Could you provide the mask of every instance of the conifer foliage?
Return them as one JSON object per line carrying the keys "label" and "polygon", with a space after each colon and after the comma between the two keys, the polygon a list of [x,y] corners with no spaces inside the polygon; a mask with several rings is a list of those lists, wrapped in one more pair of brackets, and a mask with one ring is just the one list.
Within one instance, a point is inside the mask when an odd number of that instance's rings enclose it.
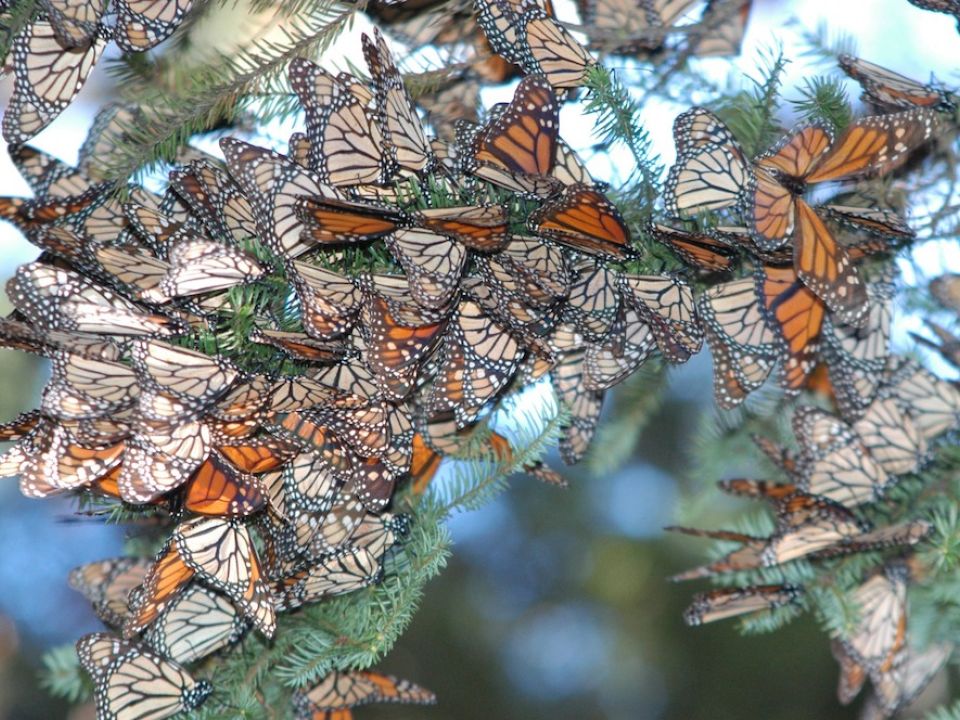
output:
{"label": "conifer foliage", "polygon": [[[942,596],[937,583],[956,567],[955,451],[948,442],[960,422],[960,390],[890,347],[896,257],[918,241],[956,232],[952,191],[941,182],[954,165],[958,123],[952,94],[843,53],[838,66],[860,84],[873,114],[855,117],[835,80],[810,83],[798,105],[805,122],[785,131],[777,118],[783,57],[773,59],[755,88],[683,111],[675,121],[676,163],[661,169],[637,116],[646,98],[696,82],[689,58],[738,54],[751,2],[580,2],[584,45],[547,3],[524,0],[371,4],[342,10],[328,3],[292,2],[284,41],[264,40],[182,78],[170,60],[189,45],[191,25],[216,3],[45,0],[14,3],[5,14],[6,52],[16,80],[2,129],[33,198],[0,198],[0,213],[41,250],[6,285],[15,312],[0,321],[0,344],[45,357],[53,368],[39,407],[0,427],[0,476],[17,477],[26,496],[74,495],[83,510],[116,522],[151,521],[126,555],[77,567],[68,578],[108,627],[47,658],[50,689],[75,700],[92,690],[100,718],[257,718],[280,706],[285,717],[347,720],[364,703],[434,703],[430,690],[372,669],[409,623],[426,582],[441,570],[449,551],[444,518],[481,504],[518,471],[559,486],[564,478],[541,459],[554,444],[569,465],[616,437],[622,459],[654,407],[668,368],[709,347],[718,407],[740,413],[728,435],[756,434],[757,467],[775,467],[783,477],[722,480],[723,492],[762,501],[774,512],[763,528],[676,531],[721,541],[717,558],[674,579],[713,579],[720,587],[697,595],[685,618],[693,625],[748,613],[747,627],[772,629],[807,609],[821,617],[840,668],[839,700],[848,703],[870,682],[867,717],[891,717],[947,663],[960,632],[923,632]],[[75,167],[27,144],[74,99],[110,39],[126,54],[113,68],[129,85],[128,97],[100,112]],[[636,165],[618,188],[596,180],[565,139],[559,109],[580,96],[596,123],[601,150],[626,145]],[[366,69],[343,73],[319,54],[362,8],[383,28],[361,38]],[[890,193],[888,180],[941,196],[943,206],[920,224],[906,222],[907,201]],[[602,62],[611,55],[650,65],[641,100]],[[254,137],[249,128],[279,117],[301,119],[281,153]],[[449,64],[401,71],[397,45],[442,52]],[[959,339],[933,322],[921,341],[957,366]],[[482,111],[478,88],[519,76],[511,101]],[[558,402],[531,414],[517,403],[525,387],[549,383]],[[597,433],[606,396],[620,384],[627,399],[607,422],[624,432]],[[948,275],[931,286],[930,295],[957,312],[958,279]],[[203,153],[186,141],[216,131],[219,152]],[[161,166],[165,188],[156,193],[135,181]],[[517,427],[507,435],[489,426],[506,409]],[[776,437],[776,417],[790,408],[790,439]],[[457,477],[431,486],[440,465],[454,465]],[[171,37],[168,56],[138,55]],[[826,202],[809,198],[820,183],[836,190]]]}

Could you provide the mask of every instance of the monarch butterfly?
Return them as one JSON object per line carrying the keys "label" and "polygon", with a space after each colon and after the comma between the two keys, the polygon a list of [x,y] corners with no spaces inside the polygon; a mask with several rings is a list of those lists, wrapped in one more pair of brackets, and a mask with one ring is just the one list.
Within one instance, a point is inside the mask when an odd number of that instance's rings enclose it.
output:
{"label": "monarch butterfly", "polygon": [[42,420],[41,414],[39,410],[34,410],[19,414],[15,419],[9,422],[0,424],[0,442],[7,442],[20,440],[26,437],[36,429]]}
{"label": "monarch butterfly", "polygon": [[424,109],[426,119],[437,137],[447,142],[456,141],[455,126],[457,121],[462,120],[473,123],[478,122],[480,103],[480,82],[474,79],[464,78],[456,78],[450,84],[435,91],[418,95],[416,99],[417,104]]}
{"label": "monarch butterfly", "polygon": [[720,484],[722,489],[732,494],[763,498],[772,503],[777,512],[776,528],[768,538],[721,530],[716,531],[677,527],[668,528],[689,535],[736,542],[742,545],[716,561],[675,575],[671,579],[676,581],[707,577],[717,574],[778,565],[803,557],[808,557],[862,535],[868,528],[856,519],[851,512],[838,503],[804,494],[793,483],[773,484],[760,481],[736,480]]}
{"label": "monarch butterfly", "polygon": [[236,641],[246,632],[247,624],[239,615],[230,601],[207,588],[195,584],[190,586],[172,602],[144,633],[143,640],[147,646],[176,663],[187,664],[207,656]]}
{"label": "monarch butterfly", "polygon": [[441,234],[419,229],[404,229],[394,232],[387,240],[387,246],[403,267],[409,280],[411,291],[418,304],[430,309],[447,307],[461,278],[467,255],[466,248]]}
{"label": "monarch butterfly", "polygon": [[241,444],[223,444],[217,446],[217,451],[227,459],[231,464],[242,472],[257,474],[275,470],[288,461],[295,453],[294,449],[282,441],[269,435],[262,435],[245,439]]}
{"label": "monarch butterfly", "polygon": [[912,361],[907,360],[893,359],[890,376],[881,392],[881,397],[893,397],[911,418],[920,434],[928,441],[957,427],[960,422],[960,392],[950,384],[938,378]]}
{"label": "monarch butterfly", "polygon": [[146,422],[137,427],[135,433],[126,441],[123,459],[123,468],[118,479],[118,485],[121,495],[126,501],[136,504],[151,502],[160,496],[182,485],[207,457],[212,449],[211,429],[205,424],[194,420],[176,424],[158,422],[150,426]]}
{"label": "monarch butterfly", "polygon": [[551,176],[556,161],[559,120],[559,104],[551,85],[540,75],[530,75],[521,80],[509,105],[485,127],[470,129],[461,122],[458,126],[458,142],[463,170],[480,178],[519,193],[536,197],[551,195],[561,183]]}
{"label": "monarch butterfly", "polygon": [[143,52],[159,44],[174,32],[190,9],[193,0],[160,0],[160,2],[144,2],[140,0],[115,0],[115,8],[117,15],[117,25],[115,36],[118,47],[125,52]]}
{"label": "monarch butterfly", "polygon": [[301,333],[255,328],[248,335],[250,341],[260,344],[269,345],[278,349],[291,358],[323,364],[336,363],[354,355],[355,351],[347,345],[341,342],[323,342],[315,340],[308,335]]}
{"label": "monarch butterfly", "polygon": [[389,442],[388,420],[391,407],[384,401],[371,403],[365,407],[350,409],[337,409],[319,413],[324,424],[356,452],[364,456],[375,454],[378,455],[387,449]]}
{"label": "monarch butterfly", "polygon": [[308,569],[283,580],[279,583],[277,598],[279,610],[288,611],[309,603],[316,602],[326,597],[349,593],[380,582],[383,570],[378,559],[369,550],[349,548],[319,559]]}
{"label": "monarch butterfly", "polygon": [[929,107],[941,110],[951,110],[954,106],[945,93],[931,85],[924,85],[897,73],[865,60],[842,53],[838,58],[838,64],[845,73],[861,85],[864,99],[881,108],[908,109],[915,107]]}
{"label": "monarch butterfly", "polygon": [[70,103],[83,86],[90,72],[102,53],[110,37],[109,31],[100,26],[94,30],[92,40],[84,47],[63,47],[58,40],[56,28],[49,22],[38,19],[29,24],[14,38],[11,49],[14,80],[14,88],[3,119],[3,137],[14,146],[24,143],[49,125]]}
{"label": "monarch butterfly", "polygon": [[874,693],[864,705],[864,712],[873,712],[875,717],[889,717],[913,701],[948,661],[955,647],[949,643],[935,643],[923,651],[910,647],[904,648],[897,658],[896,666],[886,671],[872,674]]}
{"label": "monarch butterfly", "polygon": [[349,279],[332,271],[300,262],[292,262],[291,267],[293,284],[301,303],[304,328],[306,333],[319,340],[330,340],[343,335],[350,330],[360,308],[361,293],[355,284]]}
{"label": "monarch butterfly", "polygon": [[612,334],[619,336],[597,344],[588,345],[584,358],[584,385],[588,390],[602,391],[610,388],[627,378],[641,366],[655,346],[654,334],[643,316],[633,309],[624,309]]}
{"label": "monarch butterfly", "polygon": [[719,407],[728,409],[736,406],[751,392],[761,386],[766,380],[781,352],[778,337],[767,324],[760,309],[754,282],[747,279],[714,285],[698,299],[697,306],[714,362],[715,399]]}
{"label": "monarch butterfly", "polygon": [[295,209],[301,196],[339,199],[339,194],[332,186],[328,185],[316,174],[306,169],[287,157],[232,138],[221,138],[220,143],[230,174],[244,191],[253,211],[260,237],[275,254],[283,258],[295,258],[311,248],[312,243],[304,242],[301,234],[302,224]]}
{"label": "monarch butterfly", "polygon": [[243,612],[265,636],[272,637],[276,627],[275,610],[270,591],[261,577],[259,561],[247,527],[234,519],[208,518],[197,518],[178,525],[174,531],[172,541],[185,564],[197,574],[197,578],[220,590],[237,604]]}
{"label": "monarch butterfly", "polygon": [[107,625],[118,628],[123,625],[130,612],[128,602],[130,591],[143,583],[151,563],[147,560],[139,558],[120,557],[86,564],[73,569],[68,576],[68,582],[71,587],[81,593],[93,606],[95,612]]}
{"label": "monarch butterfly", "polygon": [[256,260],[237,248],[201,239],[190,239],[176,243],[169,249],[167,257],[171,267],[157,286],[141,292],[141,297],[149,301],[164,302],[176,297],[187,297],[231,288],[235,286],[252,282],[263,276],[266,271]]}
{"label": "monarch butterfly", "polygon": [[550,304],[554,300],[566,297],[570,288],[570,277],[564,254],[560,248],[550,243],[534,237],[514,236],[497,258],[505,267],[512,271],[525,282],[526,292],[530,298],[543,304]]}
{"label": "monarch butterfly", "polygon": [[929,287],[930,292],[941,305],[960,314],[960,275],[947,273],[931,280]]}
{"label": "monarch butterfly", "polygon": [[123,636],[128,639],[138,634],[155,620],[194,576],[194,570],[187,566],[174,545],[170,544],[158,554],[156,559],[147,572],[141,587],[134,590],[129,597],[130,612],[125,617],[123,623]]}
{"label": "monarch butterfly", "polygon": [[251,475],[245,475],[238,471],[217,453],[213,451],[196,470],[188,482],[184,499],[184,507],[193,513],[223,517],[245,516],[253,514],[265,506],[266,500],[256,479]]}
{"label": "monarch butterfly", "polygon": [[[283,467],[281,475],[288,505],[310,512],[321,513],[328,511],[340,487],[354,476],[354,456],[332,432],[298,416],[302,433],[308,427],[312,432],[312,447],[294,457]],[[289,424],[289,416],[283,423]]]}
{"label": "monarch butterfly", "polygon": [[786,390],[795,391],[803,387],[807,377],[814,367],[816,357],[820,349],[820,339],[825,313],[825,307],[821,299],[802,284],[796,271],[790,266],[759,265],[756,272],[757,292],[760,299],[760,308],[767,323],[776,329],[783,342],[786,356],[783,369],[782,384]]}
{"label": "monarch butterfly", "polygon": [[582,24],[590,39],[590,47],[619,55],[636,55],[659,48],[663,42],[666,30],[673,26],[675,21],[693,4],[693,0],[670,0],[645,3],[623,2],[616,0],[579,0],[578,7]]}
{"label": "monarch butterfly", "polygon": [[72,271],[35,262],[20,266],[6,286],[8,297],[34,328],[41,331],[63,331],[95,334],[132,336],[145,335],[168,336],[184,333],[186,327],[178,320],[164,315],[151,313],[113,292]]}
{"label": "monarch butterfly", "polygon": [[100,22],[109,0],[94,0],[79,2],[71,0],[46,0],[43,4],[48,19],[52,26],[58,42],[65,48],[75,48],[86,46],[92,41],[98,30]]}
{"label": "monarch butterfly", "polygon": [[380,128],[354,93],[340,80],[307,60],[298,57],[291,62],[289,73],[291,84],[306,112],[309,145],[308,164],[322,182],[335,186],[344,186],[385,182],[393,172],[393,160],[383,155],[384,137]]}
{"label": "monarch butterfly", "polygon": [[599,341],[611,328],[619,315],[621,304],[621,297],[618,287],[617,276],[614,271],[591,260],[585,259],[573,267],[574,276],[571,283],[564,314],[584,338],[591,341]]}
{"label": "monarch butterfly", "polygon": [[387,208],[359,203],[303,198],[297,202],[297,214],[306,227],[303,233],[308,235],[311,240],[320,243],[340,243],[371,240],[387,235],[396,230],[404,220],[403,214]]}
{"label": "monarch butterfly", "polygon": [[870,577],[854,591],[852,599],[860,609],[859,625],[850,635],[841,636],[840,641],[845,651],[859,664],[871,672],[890,668],[895,658],[902,650],[906,641],[907,606],[906,597],[909,572],[904,565],[892,563]]}
{"label": "monarch butterfly", "polygon": [[80,446],[63,426],[42,424],[22,441],[19,447],[23,454],[23,460],[19,467],[21,492],[28,497],[40,497],[88,486],[114,469],[124,460],[126,443],[122,442],[98,448],[88,448]]}
{"label": "monarch butterfly", "polygon": [[693,43],[692,54],[699,57],[733,56],[740,54],[742,44],[752,5],[752,0],[709,0],[699,21],[702,28],[693,33]]}
{"label": "monarch butterfly", "polygon": [[624,297],[649,323],[659,348],[669,362],[677,363],[686,361],[692,355],[699,351],[703,341],[703,333],[696,311],[693,293],[689,285],[678,278],[621,274],[618,281]]}
{"label": "monarch butterfly", "polygon": [[915,520],[882,527],[844,539],[840,543],[818,551],[811,556],[816,558],[825,557],[832,557],[843,554],[864,552],[898,546],[912,546],[927,538],[933,530],[933,526],[929,522],[922,520]]}
{"label": "monarch butterfly", "polygon": [[657,241],[666,245],[685,263],[705,272],[726,272],[732,269],[738,254],[735,248],[722,239],[708,234],[687,232],[652,222],[650,230]]}
{"label": "monarch butterfly", "polygon": [[407,515],[385,512],[378,514],[369,513],[364,516],[350,538],[350,545],[355,548],[361,548],[369,551],[376,557],[381,557],[402,538],[406,537],[409,533],[410,527],[410,519]]}
{"label": "monarch butterfly", "polygon": [[544,344],[544,338],[556,324],[559,318],[558,308],[552,305],[544,307],[528,301],[522,284],[516,280],[508,268],[494,258],[484,258],[476,261],[480,276],[467,278],[461,288],[463,292],[477,302],[481,308],[514,334],[529,350],[545,355],[550,353]]}
{"label": "monarch butterfly", "polygon": [[553,387],[558,397],[570,412],[570,422],[562,428],[563,434],[559,446],[561,457],[566,464],[571,465],[577,463],[584,456],[590,445],[598,423],[605,393],[601,391],[587,389],[584,379],[585,371],[585,351],[581,349],[565,353],[550,373]]}
{"label": "monarch butterfly", "polygon": [[353,396],[370,400],[381,397],[381,392],[372,375],[362,362],[353,361],[341,363],[313,371],[312,375],[313,379],[322,384]]}
{"label": "monarch butterfly", "polygon": [[794,413],[794,425],[798,440],[806,453],[800,468],[803,476],[802,488],[812,494],[828,498],[850,508],[880,497],[891,479],[883,467],[875,460],[858,435],[841,420],[811,407],[801,407]]}
{"label": "monarch butterfly", "polygon": [[[449,306],[435,309],[425,308],[417,303],[412,293],[409,279],[404,275],[399,275],[372,273],[362,273],[355,278],[355,282],[367,299],[363,304],[362,326],[366,327],[370,319],[366,316],[373,297],[383,301],[387,309],[397,322],[410,326],[416,326],[443,321],[449,314]],[[356,347],[366,349],[369,333],[362,332],[353,334],[351,341]]]}
{"label": "monarch butterfly", "polygon": [[422,125],[389,50],[379,30],[375,29],[373,42],[365,33],[361,37],[364,55],[374,83],[374,94],[378,119],[384,132],[384,138],[394,160],[401,168],[417,173],[429,171],[435,162],[433,152]]}
{"label": "monarch butterfly", "polygon": [[853,424],[853,430],[857,433],[872,456],[885,471],[893,475],[908,474],[916,471],[924,458],[927,446],[926,441],[908,415],[904,413],[892,398],[875,400],[867,409],[861,419]]}
{"label": "monarch butterfly", "polygon": [[238,377],[238,370],[222,357],[209,355],[160,342],[159,341],[134,341],[131,347],[131,358],[135,372],[142,383],[172,397],[197,405],[207,405],[225,393]]}
{"label": "monarch butterfly", "polygon": [[194,211],[198,212],[208,227],[217,233],[238,242],[257,235],[257,227],[252,207],[239,186],[227,173],[207,161],[195,161],[186,166],[191,169],[196,182],[188,183],[189,175],[184,176],[179,183],[175,172],[171,174],[171,185],[183,196]]}
{"label": "monarch butterfly", "polygon": [[673,130],[678,157],[667,178],[664,197],[665,208],[669,214],[676,216],[743,205],[751,194],[755,181],[748,161],[732,134],[713,113],[703,107],[694,107],[678,116],[674,122]]}
{"label": "monarch butterfly", "polygon": [[336,671],[326,676],[316,685],[308,690],[299,690],[294,693],[293,704],[297,717],[316,720],[320,713],[344,711],[354,707],[372,703],[399,703],[434,704],[437,700],[433,693],[408,681],[374,671]]}
{"label": "monarch butterfly", "polygon": [[59,351],[53,355],[51,379],[44,389],[40,407],[46,414],[61,419],[76,420],[104,416],[124,411],[136,404],[139,391],[136,377],[129,367],[120,363],[90,358],[64,351]]}
{"label": "monarch butterfly", "polygon": [[509,240],[506,208],[498,205],[440,208],[419,210],[414,217],[426,228],[457,240],[468,248],[481,252],[492,252],[502,250]]}
{"label": "monarch butterfly", "polygon": [[[903,218],[892,211],[836,204],[818,205],[817,210],[821,215],[848,227],[895,240],[915,237],[916,233]],[[884,251],[891,248],[892,244],[874,240],[872,243],[843,243],[852,259],[857,259],[859,253],[865,254],[872,251]]]}
{"label": "monarch butterfly", "polygon": [[423,362],[434,352],[443,336],[446,324],[421,320],[413,325],[406,324],[411,318],[405,318],[403,322],[398,321],[391,312],[387,302],[379,296],[371,296],[367,303],[367,317],[369,325],[370,345],[367,350],[366,361],[380,384],[380,389],[388,399],[399,400],[409,395],[415,387],[418,371]]}
{"label": "monarch butterfly", "polygon": [[836,141],[825,127],[814,125],[808,126],[787,137],[756,162],[756,186],[751,205],[756,242],[764,249],[776,249],[792,234],[795,266],[801,278],[844,322],[857,323],[865,310],[865,290],[844,248],[838,244],[815,212],[798,195],[809,184],[832,180],[854,179],[865,174],[883,174],[902,163],[910,153],[931,137],[937,114],[924,110],[912,110],[891,115],[866,118],[852,123]]}
{"label": "monarch butterfly", "polygon": [[542,74],[553,87],[559,89],[575,88],[583,84],[587,73],[597,62],[553,16],[552,9],[546,9],[529,0],[513,3],[508,0],[481,0],[478,4],[478,22],[493,50],[504,58],[521,66],[526,74]]}
{"label": "monarch butterfly", "polygon": [[684,620],[688,625],[695,626],[745,614],[768,610],[799,603],[803,593],[802,587],[791,585],[763,585],[738,588],[721,588],[696,595],[694,601],[684,612]]}
{"label": "monarch butterfly", "polygon": [[489,318],[476,303],[466,300],[460,303],[455,321],[451,323],[444,345],[443,360],[432,389],[429,405],[433,412],[453,410],[461,427],[475,420],[485,404],[496,396],[512,379],[523,355],[519,344],[508,331]]}
{"label": "monarch butterfly", "polygon": [[955,0],[907,0],[912,4],[920,8],[936,12],[955,15],[953,16],[958,19],[958,27],[960,27],[960,4]]}
{"label": "monarch butterfly", "polygon": [[95,633],[82,637],[77,644],[77,652],[81,665],[94,682],[97,716],[106,720],[134,720],[148,717],[160,719],[196,709],[202,704],[212,691],[212,687],[206,680],[196,681],[179,665],[152,652],[105,633]]}
{"label": "monarch butterfly", "polygon": [[580,185],[571,185],[557,198],[545,203],[532,213],[528,221],[528,227],[532,231],[582,252],[621,259],[630,255],[630,233],[620,212],[604,195],[592,188]]}

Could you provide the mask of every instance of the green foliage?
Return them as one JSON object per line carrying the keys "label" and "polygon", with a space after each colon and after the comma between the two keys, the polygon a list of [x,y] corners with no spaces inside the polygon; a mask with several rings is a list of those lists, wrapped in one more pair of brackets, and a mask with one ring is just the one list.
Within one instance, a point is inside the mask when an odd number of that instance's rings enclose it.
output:
{"label": "green foliage", "polygon": [[831,124],[836,131],[842,131],[850,122],[852,118],[852,112],[842,82],[833,79],[818,77],[804,79],[804,85],[800,89],[801,99],[791,101],[804,120],[825,120]]}
{"label": "green foliage", "polygon": [[[352,21],[357,7],[345,9],[331,2],[313,3],[291,19],[280,40],[257,40],[249,47],[201,67],[179,66],[173,61],[167,66],[143,67],[143,58],[113,66],[115,73],[123,86],[127,87],[127,100],[138,107],[141,115],[135,123],[123,127],[124,138],[101,166],[105,177],[122,182],[145,175],[164,162],[174,161],[178,151],[193,135],[235,120],[245,112],[252,114],[259,123],[290,116],[298,110],[284,78],[287,65],[294,57],[313,57],[323,52]],[[145,81],[162,74],[166,80],[161,84]]]}
{"label": "green foliage", "polygon": [[631,95],[630,91],[614,73],[598,65],[589,71],[586,84],[589,91],[585,107],[586,114],[594,116],[594,132],[599,138],[599,146],[610,149],[621,143],[631,152],[635,165],[625,183],[636,212],[648,218],[652,216],[654,204],[660,195],[659,179],[663,173],[658,157],[654,154],[649,136],[639,120],[641,106]]}
{"label": "green foliage", "polygon": [[61,697],[73,702],[78,702],[88,697],[92,691],[92,687],[87,676],[80,667],[75,648],[73,644],[66,644],[51,649],[44,655],[40,681],[41,686],[57,697]]}
{"label": "green foliage", "polygon": [[619,468],[628,460],[651,419],[661,407],[666,376],[666,366],[661,362],[650,360],[620,386],[613,396],[615,406],[611,417],[599,427],[585,461],[590,472],[595,476],[605,475]]}
{"label": "green foliage", "polygon": [[14,39],[20,32],[24,28],[40,14],[41,10],[38,0],[20,0],[10,4],[0,16],[0,57],[7,57]]}
{"label": "green foliage", "polygon": [[782,75],[789,61],[785,56],[782,46],[765,50],[760,60],[761,76],[757,78],[749,78],[752,88],[721,99],[716,109],[719,116],[730,128],[749,156],[754,156],[767,149],[781,134],[777,113],[780,107],[780,91],[782,84]]}

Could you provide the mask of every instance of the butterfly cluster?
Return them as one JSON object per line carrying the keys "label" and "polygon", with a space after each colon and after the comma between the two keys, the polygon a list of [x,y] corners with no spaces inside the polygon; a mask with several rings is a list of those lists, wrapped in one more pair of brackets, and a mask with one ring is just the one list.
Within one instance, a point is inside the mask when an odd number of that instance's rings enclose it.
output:
{"label": "butterfly cluster", "polygon": [[[754,536],[732,531],[676,527],[676,531],[736,544],[731,551],[711,563],[677,574],[674,580],[688,580],[775,567],[801,559],[818,563],[847,554],[901,547],[898,559],[876,568],[853,595],[861,611],[856,626],[833,639],[834,653],[841,665],[840,700],[845,704],[853,700],[869,676],[873,686],[873,717],[889,717],[915,696],[949,657],[953,648],[942,644],[917,653],[911,649],[907,629],[906,591],[911,578],[921,570],[910,562],[905,550],[927,537],[933,527],[925,520],[912,520],[876,527],[865,520],[860,511],[882,500],[902,476],[916,473],[928,459],[928,443],[960,426],[960,390],[933,375],[914,362],[891,356],[878,384],[874,400],[859,418],[841,417],[812,406],[799,406],[791,417],[796,449],[787,449],[765,437],[754,438],[759,447],[786,476],[786,483],[739,479],[720,481],[720,489],[732,495],[765,500],[775,510],[775,528],[769,536]],[[797,584],[721,588],[701,594],[688,609],[684,618],[693,625],[800,602],[804,589]]]}
{"label": "butterfly cluster", "polygon": [[791,132],[767,152],[750,161],[724,122],[706,108],[695,108],[679,116],[674,126],[678,158],[668,177],[665,207],[672,217],[711,216],[716,225],[705,233],[691,233],[664,226],[656,228],[662,240],[694,267],[712,273],[729,273],[742,254],[753,267],[753,277],[714,285],[697,301],[715,364],[716,399],[721,407],[734,407],[764,382],[778,364],[781,368],[779,384],[790,393],[802,389],[818,363],[826,365],[845,411],[858,412],[870,403],[861,386],[871,389],[870,377],[881,371],[889,323],[888,290],[884,282],[870,283],[860,266],[867,257],[890,250],[914,234],[903,218],[888,210],[831,203],[811,207],[803,196],[811,184],[849,182],[890,173],[932,138],[941,121],[939,110],[950,108],[946,95],[871,64],[845,57],[842,66],[862,83],[868,98],[893,112],[855,120],[837,136],[824,124],[812,123]]}
{"label": "butterfly cluster", "polygon": [[[564,460],[575,463],[589,447],[606,390],[625,379],[658,349],[669,362],[683,362],[699,349],[702,338],[690,286],[679,277],[627,273],[622,264],[635,254],[621,213],[559,137],[559,103],[552,85],[540,74],[523,78],[510,104],[494,109],[485,125],[460,122],[453,145],[426,134],[383,37],[362,38],[372,83],[298,59],[290,63],[290,84],[304,107],[307,128],[291,136],[286,156],[231,137],[220,142],[225,162],[203,155],[171,171],[164,196],[131,186],[124,201],[86,169],[98,136],[88,142],[75,169],[26,145],[12,149],[13,159],[36,193],[33,199],[4,198],[0,212],[43,251],[38,260],[20,267],[6,287],[15,312],[0,322],[0,344],[45,356],[53,368],[39,408],[2,427],[2,439],[16,443],[0,458],[0,475],[20,477],[21,492],[33,498],[77,492],[145,509],[168,522],[170,531],[154,559],[114,558],[78,568],[70,578],[114,633],[89,636],[77,645],[82,664],[94,678],[101,717],[162,717],[198,706],[212,690],[183,669],[233,645],[250,630],[272,638],[280,614],[380,582],[385,554],[408,532],[409,518],[392,510],[395,489],[408,479],[422,492],[445,455],[456,455],[476,434],[502,395],[547,374],[571,414],[561,447]],[[425,691],[376,679],[334,675],[330,684],[357,686],[355,702],[327,700],[323,684],[295,698],[300,714],[346,713],[350,703],[428,699]],[[500,459],[511,457],[510,443],[494,432],[482,439]],[[484,187],[498,203],[462,205]],[[526,471],[555,484],[559,476],[536,463]],[[351,258],[365,258],[362,271],[340,272]],[[93,132],[111,132],[109,116]]]}
{"label": "butterfly cluster", "polygon": [[591,52],[646,58],[669,49],[700,57],[738,55],[752,3],[748,0],[650,0],[622,2],[618,0],[583,0],[577,3],[580,24],[574,28],[588,37],[585,47],[557,17],[551,0],[478,0],[474,3],[457,0],[431,0],[415,3],[369,2],[364,9],[392,38],[415,50],[429,47],[449,58],[448,66],[441,71],[424,72],[418,79],[423,86],[415,98],[440,137],[450,139],[457,120],[476,121],[480,107],[479,95],[482,85],[502,83],[524,74],[542,74],[561,97],[586,83],[587,74],[597,63]]}
{"label": "butterfly cluster", "polygon": [[3,136],[10,144],[22,144],[43,130],[69,105],[80,90],[112,39],[123,52],[142,53],[161,43],[175,31],[191,8],[194,0],[161,0],[154,2],[139,0],[65,0],[41,0],[39,14],[14,37],[6,63],[13,67],[14,89],[3,118]]}
{"label": "butterfly cluster", "polygon": [[[714,284],[696,299],[714,363],[716,401],[722,407],[733,407],[764,383],[779,363],[781,387],[791,394],[806,389],[828,401],[834,413],[809,404],[797,407],[791,419],[793,441],[788,449],[767,437],[755,436],[756,445],[785,477],[785,481],[738,479],[720,481],[720,489],[730,495],[762,500],[774,511],[770,531],[763,534],[681,527],[670,529],[723,542],[726,552],[707,564],[677,574],[673,580],[712,578],[724,587],[697,595],[684,617],[692,625],[788,606],[809,607],[810,588],[799,582],[772,582],[784,566],[799,561],[829,568],[841,556],[890,550],[865,572],[851,599],[859,609],[855,622],[833,632],[832,647],[841,669],[839,701],[849,704],[869,680],[872,688],[862,717],[886,719],[912,700],[949,658],[954,647],[943,642],[916,648],[908,631],[907,590],[925,572],[912,550],[934,529],[926,519],[890,516],[890,498],[904,477],[916,474],[928,463],[933,442],[960,427],[960,390],[915,363],[889,352],[893,288],[886,277],[868,278],[861,261],[913,236],[906,222],[891,212],[863,207],[807,204],[803,197],[807,183],[845,180],[888,172],[929,139],[939,120],[938,111],[952,108],[950,94],[845,55],[840,66],[861,83],[868,102],[889,113],[854,121],[836,138],[816,123],[794,131],[761,157],[749,161],[727,127],[711,112],[698,107],[680,116],[675,126],[679,160],[670,173],[666,206],[674,216],[716,215],[719,222],[705,232],[690,232],[656,225],[653,232],[684,261],[708,277],[734,273],[743,261],[750,276]],[[930,292],[948,307],[956,297],[956,280],[946,275],[936,280]],[[939,343],[926,341],[950,360],[952,333],[933,324]],[[828,571],[811,576],[811,584],[833,582]]]}

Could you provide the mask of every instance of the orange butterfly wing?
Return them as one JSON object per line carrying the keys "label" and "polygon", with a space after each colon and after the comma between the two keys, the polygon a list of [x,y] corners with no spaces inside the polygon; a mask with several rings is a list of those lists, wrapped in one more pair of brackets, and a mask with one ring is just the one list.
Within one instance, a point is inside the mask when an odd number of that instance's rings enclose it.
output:
{"label": "orange butterfly wing", "polygon": [[503,115],[479,136],[475,157],[477,161],[493,163],[510,171],[533,175],[548,176],[556,158],[557,137],[559,120],[559,105],[553,89],[541,76],[527,76],[522,80],[515,93],[513,101]]}
{"label": "orange butterfly wing", "polygon": [[256,480],[252,476],[242,474],[234,469],[226,462],[213,453],[197,470],[190,481],[187,490],[184,505],[190,511],[198,514],[220,516],[244,516],[252,514],[266,505],[266,498]]}
{"label": "orange butterfly wing", "polygon": [[800,278],[838,317],[845,324],[857,324],[868,309],[866,287],[862,282],[846,250],[840,246],[817,213],[802,200],[796,199],[797,223],[794,244],[794,265]]}
{"label": "orange butterfly wing", "polygon": [[904,112],[866,118],[850,125],[805,180],[811,183],[852,178],[863,174],[882,175],[900,165],[910,153],[931,137],[937,124],[937,112],[929,110],[912,110]]}
{"label": "orange butterfly wing", "polygon": [[584,252],[622,258],[629,254],[630,233],[619,210],[599,192],[586,186],[575,185],[569,187],[559,199],[545,204],[530,216],[529,224],[533,231]]}
{"label": "orange butterfly wing", "polygon": [[825,310],[823,302],[801,283],[793,267],[764,266],[759,275],[758,290],[768,321],[777,328],[785,344],[787,359],[785,363],[783,382],[788,390],[798,390],[804,386],[807,376],[814,367]]}

